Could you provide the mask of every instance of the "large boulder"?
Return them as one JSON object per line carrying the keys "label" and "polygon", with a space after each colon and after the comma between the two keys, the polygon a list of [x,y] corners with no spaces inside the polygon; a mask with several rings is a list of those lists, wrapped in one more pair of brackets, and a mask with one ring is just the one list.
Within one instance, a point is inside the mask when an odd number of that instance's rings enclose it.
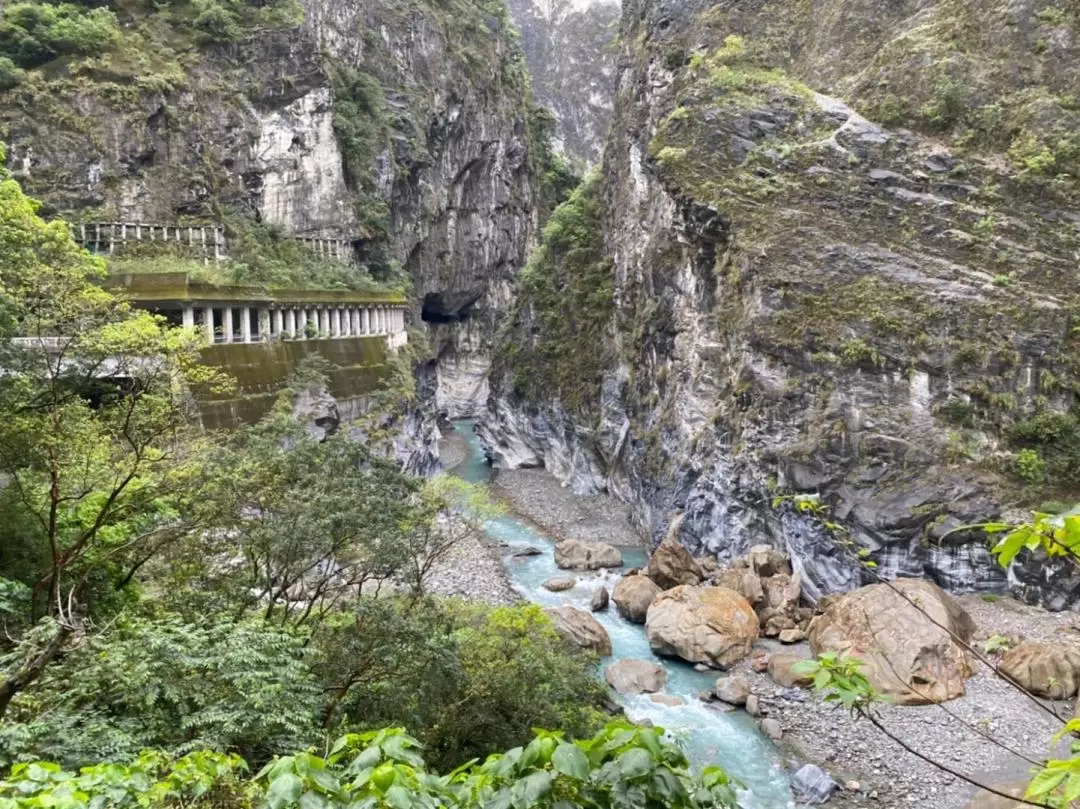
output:
{"label": "large boulder", "polygon": [[1080,686],[1080,648],[1066,643],[1049,644],[1025,642],[1006,653],[999,663],[999,670],[1025,689],[1039,696],[1055,699],[1066,699],[1076,695]]}
{"label": "large boulder", "polygon": [[619,614],[625,619],[634,623],[644,624],[650,606],[657,595],[661,592],[661,588],[648,577],[638,574],[622,577],[614,586],[611,597]]}
{"label": "large boulder", "polygon": [[668,589],[681,585],[699,585],[704,577],[703,571],[686,548],[681,545],[674,537],[670,536],[659,545],[650,558],[644,573],[662,589]]}
{"label": "large boulder", "polygon": [[605,629],[590,613],[571,606],[564,606],[556,608],[550,608],[545,611],[553,620],[556,630],[572,643],[581,648],[591,650],[602,656],[608,656],[613,652],[610,637]]}
{"label": "large boulder", "polygon": [[744,705],[751,694],[750,687],[745,678],[736,675],[717,679],[714,686],[714,694],[719,700],[732,705],[740,706]]}
{"label": "large boulder", "polygon": [[758,619],[752,607],[740,594],[724,588],[681,585],[658,595],[649,609],[646,622],[646,633],[652,650],[657,654],[675,656],[694,663],[704,663],[723,670],[748,655],[759,630]]}
{"label": "large boulder", "polygon": [[605,611],[609,606],[610,594],[605,586],[601,586],[593,592],[590,602],[590,610],[593,612]]}
{"label": "large boulder", "polygon": [[593,543],[570,539],[556,543],[554,550],[554,557],[556,565],[561,569],[580,570],[594,570],[602,568],[613,568],[622,566],[623,562],[621,551],[616,547],[602,543]]}
{"label": "large boulder", "polygon": [[605,671],[605,679],[617,693],[629,695],[662,691],[666,681],[666,674],[662,667],[655,662],[637,659],[621,659],[609,665]]}
{"label": "large boulder", "polygon": [[973,673],[969,659],[963,647],[950,637],[950,632],[968,644],[975,629],[973,621],[953,599],[931,582],[913,579],[899,579],[889,584],[869,585],[830,600],[822,613],[811,622],[809,629],[810,646],[814,654],[831,651],[861,659],[866,665],[861,669],[878,691],[905,705],[944,701],[964,694],[964,680]]}

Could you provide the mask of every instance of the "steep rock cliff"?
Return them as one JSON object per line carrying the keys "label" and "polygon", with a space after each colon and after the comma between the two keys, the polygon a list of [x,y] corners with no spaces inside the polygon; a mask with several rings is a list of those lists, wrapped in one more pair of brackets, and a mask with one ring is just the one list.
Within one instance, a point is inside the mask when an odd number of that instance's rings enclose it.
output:
{"label": "steep rock cliff", "polygon": [[360,4],[329,0],[278,0],[256,4],[114,2],[106,5],[116,20],[115,33],[93,32],[99,41],[20,72],[0,112],[0,138],[9,144],[9,164],[30,193],[45,201],[45,212],[62,214],[74,221],[225,222],[234,230],[253,220],[275,225],[288,235],[348,239],[377,279],[406,279],[414,294],[413,326],[430,323],[432,367],[423,374],[450,392],[439,403],[453,414],[475,412],[487,393],[472,382],[484,376],[495,311],[524,256],[535,217],[527,84],[523,56],[501,3],[482,0],[382,0]]}
{"label": "steep rock cliff", "polygon": [[537,100],[556,116],[555,147],[581,164],[591,166],[599,163],[611,114],[615,83],[615,40],[620,12],[618,0],[508,0],[507,4],[513,20],[518,29]]}
{"label": "steep rock cliff", "polygon": [[[808,596],[850,588],[867,575],[842,538],[868,551],[885,574],[927,575],[954,589],[1003,589],[1007,580],[989,559],[982,536],[945,533],[1051,490],[1070,500],[1078,488],[1076,318],[1080,222],[1076,209],[1080,156],[1077,96],[1079,9],[1073,4],[995,1],[974,7],[956,0],[886,3],[880,0],[626,1],[623,10],[616,116],[591,206],[578,203],[530,262],[511,327],[504,333],[483,434],[497,465],[545,465],[580,491],[606,490],[629,503],[642,532],[656,542],[680,512],[679,539],[694,551],[730,557],[765,539],[787,546],[804,572]],[[1075,598],[1077,581],[1066,570],[1038,564],[1015,567],[1009,583],[1022,595],[1059,607]],[[589,298],[572,281],[586,272],[612,293]],[[819,494],[830,516],[816,519],[813,499],[800,510],[787,494]]]}

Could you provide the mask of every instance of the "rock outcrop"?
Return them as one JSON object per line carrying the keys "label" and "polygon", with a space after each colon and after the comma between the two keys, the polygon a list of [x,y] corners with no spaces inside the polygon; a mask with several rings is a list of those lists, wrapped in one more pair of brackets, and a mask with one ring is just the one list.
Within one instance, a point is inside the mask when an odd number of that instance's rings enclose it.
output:
{"label": "rock outcrop", "polygon": [[[853,589],[873,579],[835,537],[833,523],[889,575],[926,576],[949,590],[1005,590],[1059,609],[1080,593],[1080,579],[1063,572],[1050,579],[1041,560],[1020,560],[1012,578],[997,568],[977,533],[946,535],[952,528],[991,517],[1028,479],[1068,478],[1077,467],[1069,449],[1080,428],[1072,410],[1080,383],[1069,314],[1080,290],[1075,263],[1080,112],[1068,101],[1078,81],[1080,37],[1074,16],[1041,14],[1032,3],[864,3],[856,14],[843,1],[750,3],[625,1],[623,7],[616,110],[599,187],[563,213],[574,220],[581,250],[553,241],[517,302],[493,367],[492,394],[482,433],[495,464],[542,463],[579,492],[606,491],[630,504],[636,525],[656,544],[680,514],[677,538],[691,553],[731,560],[763,540],[789,553],[807,599]],[[783,495],[818,492],[824,517]],[[566,279],[589,278],[593,296]]]}
{"label": "rock outcrop", "polygon": [[722,588],[683,585],[660,593],[649,608],[646,621],[646,632],[652,651],[658,654],[679,657],[691,663],[703,663],[719,669],[725,669],[748,655],[759,630],[758,619],[750,605],[736,592]]}
{"label": "rock outcrop", "polygon": [[595,570],[605,568],[621,567],[623,563],[622,555],[618,548],[602,543],[593,543],[570,539],[557,542],[554,548],[554,557],[556,565],[561,569],[576,570]]}
{"label": "rock outcrop", "polygon": [[629,695],[643,693],[651,693],[661,691],[666,683],[666,674],[662,667],[655,663],[650,661],[636,659],[622,659],[616,661],[608,666],[605,671],[605,679],[617,693]]}
{"label": "rock outcrop", "polygon": [[611,597],[619,614],[625,619],[634,623],[644,624],[650,607],[657,595],[661,594],[661,588],[646,576],[639,574],[634,574],[621,578],[615,585]]}
{"label": "rock outcrop", "polygon": [[557,631],[571,643],[580,648],[596,652],[599,656],[609,656],[612,652],[611,640],[605,628],[589,613],[571,606],[564,606],[556,608],[550,608],[545,611],[553,620]]}
{"label": "rock outcrop", "polygon": [[953,639],[954,635],[965,643],[970,641],[975,629],[973,621],[953,599],[931,582],[900,578],[891,584],[870,585],[850,593],[832,598],[822,614],[813,619],[809,629],[809,641],[814,654],[829,651],[858,658],[866,664],[861,670],[879,692],[902,704],[917,704],[946,701],[965,694],[964,680],[974,674],[967,652]]}

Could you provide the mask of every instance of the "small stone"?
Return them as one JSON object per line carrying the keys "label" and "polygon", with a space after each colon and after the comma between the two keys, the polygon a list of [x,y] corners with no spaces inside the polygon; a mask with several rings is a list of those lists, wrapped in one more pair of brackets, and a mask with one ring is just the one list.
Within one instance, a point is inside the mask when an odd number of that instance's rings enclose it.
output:
{"label": "small stone", "polygon": [[597,612],[606,610],[609,605],[609,592],[605,586],[601,586],[593,593],[590,605],[591,612]]}
{"label": "small stone", "polygon": [[792,629],[786,629],[781,631],[778,636],[779,641],[784,644],[791,644],[799,642],[806,638],[806,634],[804,630],[796,628]]}
{"label": "small stone", "polygon": [[546,589],[552,592],[562,592],[573,588],[576,584],[576,579],[571,577],[554,577],[543,582],[542,586]]}
{"label": "small stone", "polygon": [[699,663],[694,665],[694,670],[701,673],[705,672],[710,671],[710,667],[703,663]]}
{"label": "small stone", "polygon": [[714,692],[721,701],[738,706],[745,705],[750,694],[750,688],[748,684],[741,676],[730,676],[725,678],[720,678],[716,681]]}
{"label": "small stone", "polygon": [[853,780],[849,780],[844,783],[844,790],[852,792],[857,792],[861,788],[861,784],[857,781]]}
{"label": "small stone", "polygon": [[758,695],[751,694],[746,699],[744,708],[750,716],[757,717],[761,715],[759,699]]}
{"label": "small stone", "polygon": [[782,738],[783,734],[782,728],[777,720],[772,718],[765,718],[760,720],[760,726],[761,730],[766,736],[774,741],[778,741]]}
{"label": "small stone", "polygon": [[839,790],[839,785],[826,773],[818,766],[811,764],[805,764],[793,775],[791,783],[792,791],[796,801],[808,804],[815,805],[827,802],[834,793]]}
{"label": "small stone", "polygon": [[528,546],[514,552],[512,556],[516,558],[522,558],[540,555],[544,552],[537,548],[532,546]]}
{"label": "small stone", "polygon": [[756,654],[751,661],[751,667],[754,672],[759,673],[763,673],[767,671],[768,665],[768,654],[761,652]]}

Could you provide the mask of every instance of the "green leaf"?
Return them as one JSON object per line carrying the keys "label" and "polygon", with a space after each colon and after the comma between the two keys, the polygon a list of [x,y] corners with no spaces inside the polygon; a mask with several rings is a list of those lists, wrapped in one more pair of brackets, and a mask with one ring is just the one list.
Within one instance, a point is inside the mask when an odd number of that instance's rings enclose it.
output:
{"label": "green leaf", "polygon": [[[1068,774],[1064,771],[1052,769],[1048,766],[1038,772],[1029,784],[1024,795],[1025,799],[1037,799],[1052,792]],[[1048,764],[1053,765],[1054,761]]]}
{"label": "green leaf", "polygon": [[283,773],[271,781],[266,797],[269,809],[279,809],[295,804],[303,790],[303,781],[293,773]]}
{"label": "green leaf", "polygon": [[558,746],[552,756],[552,763],[556,771],[578,780],[584,780],[588,777],[589,769],[589,761],[583,752],[573,744],[563,743]]}
{"label": "green leaf", "polygon": [[617,761],[618,767],[623,776],[630,779],[640,777],[648,773],[653,769],[654,761],[646,750],[639,748],[632,748],[619,755]]}

